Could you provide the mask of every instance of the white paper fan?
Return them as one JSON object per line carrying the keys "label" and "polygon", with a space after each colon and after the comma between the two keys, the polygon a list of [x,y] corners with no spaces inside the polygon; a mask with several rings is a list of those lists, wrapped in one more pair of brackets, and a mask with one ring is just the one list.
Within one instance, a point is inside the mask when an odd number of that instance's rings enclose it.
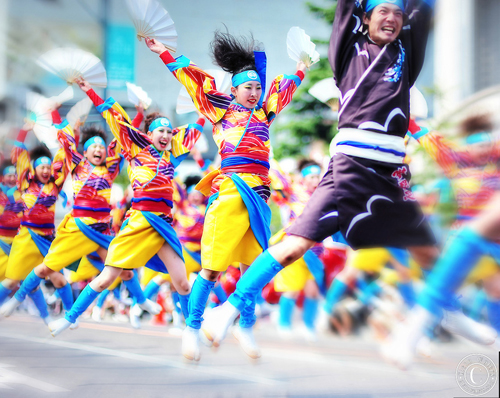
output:
{"label": "white paper fan", "polygon": [[99,58],[92,54],[81,49],[69,48],[57,48],[47,52],[38,58],[37,63],[41,67],[65,80],[69,84],[73,84],[76,78],[82,77],[91,85],[95,87],[106,87],[107,83],[106,72],[102,63]]}
{"label": "white paper fan", "polygon": [[208,141],[203,133],[201,133],[201,134],[194,146],[200,153],[205,153],[208,151],[209,147]]}
{"label": "white paper fan", "polygon": [[338,110],[338,104],[341,93],[335,83],[333,78],[326,78],[314,84],[308,91],[311,95],[320,101],[330,106],[334,110]]}
{"label": "white paper fan", "polygon": [[421,119],[427,119],[428,115],[428,106],[426,101],[422,93],[421,93],[414,84],[410,91],[410,113],[413,117]]}
{"label": "white paper fan", "polygon": [[57,140],[57,130],[53,127],[51,111],[50,110],[50,100],[40,94],[33,92],[28,92],[26,98],[27,120],[34,123],[33,130],[39,141],[46,144],[49,149],[56,149],[60,146]]}
{"label": "white paper fan", "polygon": [[297,62],[300,61],[304,62],[308,68],[320,60],[320,54],[315,50],[316,46],[311,40],[310,36],[307,35],[304,30],[298,27],[292,27],[289,31],[287,35],[287,48],[289,57]]}
{"label": "white paper fan", "polygon": [[126,84],[127,88],[127,92],[129,101],[133,103],[134,105],[138,106],[142,105],[145,110],[151,105],[152,99],[148,96],[147,92],[140,87],[134,84],[127,82]]}
{"label": "white paper fan", "polygon": [[49,98],[49,100],[56,104],[60,105],[72,99],[74,95],[74,91],[72,86],[69,86],[62,92],[59,95],[55,96]]}
{"label": "white paper fan", "polygon": [[177,34],[173,20],[165,9],[161,5],[157,0],[127,0],[129,12],[137,32],[137,36],[139,40],[146,37],[152,38],[164,44],[169,51],[175,52],[177,47]]}
{"label": "white paper fan", "polygon": [[[216,69],[207,69],[206,72],[214,78],[216,86],[217,91],[224,93],[229,93],[232,82],[231,75],[224,71]],[[197,111],[194,104],[185,87],[183,86],[180,90],[177,101],[176,110],[177,114],[183,114]]]}
{"label": "white paper fan", "polygon": [[91,100],[88,97],[81,100],[74,105],[69,111],[66,116],[66,119],[71,126],[75,128],[77,122],[80,122],[80,126],[84,124],[93,104]]}

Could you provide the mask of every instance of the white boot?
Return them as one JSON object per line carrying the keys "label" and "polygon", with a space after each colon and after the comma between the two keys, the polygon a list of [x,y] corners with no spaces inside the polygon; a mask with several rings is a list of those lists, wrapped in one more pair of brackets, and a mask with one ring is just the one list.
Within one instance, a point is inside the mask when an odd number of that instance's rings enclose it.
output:
{"label": "white boot", "polygon": [[102,314],[102,308],[97,306],[94,306],[92,310],[92,316],[91,314],[92,319],[96,322],[102,322],[102,317],[101,312]]}
{"label": "white boot", "polygon": [[261,352],[255,340],[252,327],[246,328],[242,328],[238,326],[233,329],[233,335],[238,341],[244,352],[251,358],[256,359],[261,357]]}
{"label": "white boot", "polygon": [[463,314],[461,310],[457,311],[444,311],[444,316],[441,324],[444,329],[453,334],[459,335],[473,342],[483,345],[489,345],[494,343],[498,333],[492,328],[475,321]]}
{"label": "white boot", "polygon": [[318,312],[317,323],[317,328],[320,333],[326,333],[330,331],[330,314],[327,313],[323,308],[319,308]]}
{"label": "white boot", "polygon": [[130,310],[129,315],[131,326],[135,329],[139,329],[141,328],[141,324],[140,315],[141,317],[143,311],[141,307],[136,302],[136,304],[132,306]]}
{"label": "white boot", "polygon": [[14,296],[10,300],[3,304],[1,308],[0,309],[0,315],[2,315],[6,317],[8,317],[20,306],[22,302],[18,301]]}
{"label": "white boot", "polygon": [[67,329],[71,326],[71,323],[63,317],[55,321],[51,322],[48,326],[52,336],[55,337],[63,331]]}
{"label": "white boot", "polygon": [[199,330],[186,326],[183,332],[182,337],[182,353],[185,358],[189,360],[199,361],[200,359]]}
{"label": "white boot", "polygon": [[212,341],[214,346],[218,347],[225,337],[230,326],[232,325],[239,314],[239,310],[228,301],[226,301],[223,305],[211,310],[206,316],[202,324],[202,330],[208,340]]}
{"label": "white boot", "polygon": [[400,368],[405,370],[409,368],[413,361],[418,343],[424,335],[425,330],[432,325],[435,316],[421,306],[416,306],[411,312],[405,321],[396,327],[393,334],[388,338],[388,342],[383,344],[381,348],[381,354],[384,359]]}
{"label": "white boot", "polygon": [[77,318],[75,322],[70,325],[70,330],[74,330],[78,329],[79,325],[79,318]]}
{"label": "white boot", "polygon": [[145,299],[147,300],[141,304],[137,304],[142,310],[146,311],[152,315],[156,315],[160,313],[162,311],[162,307],[158,304],[149,299]]}

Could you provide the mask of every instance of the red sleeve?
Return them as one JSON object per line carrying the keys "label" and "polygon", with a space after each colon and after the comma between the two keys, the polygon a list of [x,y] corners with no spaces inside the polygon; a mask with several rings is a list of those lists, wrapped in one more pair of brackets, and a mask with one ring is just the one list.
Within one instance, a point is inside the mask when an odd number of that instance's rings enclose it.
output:
{"label": "red sleeve", "polygon": [[57,109],[56,109],[52,111],[52,120],[54,125],[58,125],[62,123],[62,120],[60,115]]}
{"label": "red sleeve", "polygon": [[96,107],[104,103],[104,100],[96,94],[94,90],[92,89],[90,89],[87,93],[88,96],[92,101]]}
{"label": "red sleeve", "polygon": [[139,128],[144,118],[144,114],[142,112],[138,112],[132,122],[132,126],[136,128]]}
{"label": "red sleeve", "polygon": [[298,76],[302,82],[303,78],[304,80],[305,75],[302,71],[298,70],[296,73],[296,76]]}
{"label": "red sleeve", "polygon": [[197,120],[196,124],[198,124],[202,126],[203,127],[205,123],[205,119],[204,117],[201,117]]}
{"label": "red sleeve", "polygon": [[28,131],[26,130],[21,129],[18,134],[17,141],[21,143],[25,143],[24,142],[28,133]]}
{"label": "red sleeve", "polygon": [[161,54],[160,53],[160,57],[165,64],[169,64],[170,63],[175,62],[175,60],[169,52],[168,49]]}

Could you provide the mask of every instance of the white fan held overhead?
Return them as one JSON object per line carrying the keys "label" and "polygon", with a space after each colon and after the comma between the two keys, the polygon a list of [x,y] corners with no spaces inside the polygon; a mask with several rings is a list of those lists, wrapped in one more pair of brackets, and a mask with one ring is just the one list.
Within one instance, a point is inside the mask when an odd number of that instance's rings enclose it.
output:
{"label": "white fan held overhead", "polygon": [[91,85],[95,87],[106,87],[107,81],[106,72],[102,63],[99,58],[92,54],[83,50],[74,48],[57,48],[47,52],[38,58],[37,64],[48,71],[58,76],[69,84],[73,84],[77,78],[82,77]]}
{"label": "white fan held overhead", "polygon": [[75,104],[66,115],[66,119],[73,129],[75,129],[78,123],[80,126],[84,124],[93,104],[91,100],[87,97],[86,97]]}
{"label": "white fan held overhead", "polygon": [[314,84],[308,91],[311,95],[320,101],[328,105],[333,111],[337,111],[339,106],[339,98],[341,97],[341,93],[335,83],[333,78],[326,78]]}
{"label": "white fan held overhead", "polygon": [[422,93],[421,93],[414,84],[410,91],[410,114],[414,117],[420,119],[427,119],[428,115],[428,106],[426,101]]}
{"label": "white fan held overhead", "polygon": [[[216,90],[223,93],[229,93],[232,82],[231,75],[225,71],[214,69],[208,69],[205,71],[215,79]],[[180,91],[178,97],[177,101],[176,110],[177,114],[183,114],[197,111],[194,104],[185,87],[183,86]]]}
{"label": "white fan held overhead", "polygon": [[148,96],[147,92],[140,87],[134,84],[128,82],[126,83],[127,89],[128,98],[131,103],[137,106],[142,106],[145,110],[152,104],[152,99]]}
{"label": "white fan held overhead", "polygon": [[298,27],[292,27],[289,31],[287,37],[287,48],[289,57],[297,62],[302,61],[306,66],[308,68],[320,60],[320,54],[315,49],[316,45],[312,42],[310,36],[307,35],[304,30]]}
{"label": "white fan held overhead", "polygon": [[170,52],[175,52],[177,47],[177,34],[173,20],[168,13],[157,0],[127,0],[127,4],[129,11],[131,17],[137,32],[137,36],[139,40],[148,37],[157,40],[165,45]]}
{"label": "white fan held overhead", "polygon": [[57,130],[53,127],[51,111],[51,101],[45,97],[35,92],[28,92],[26,96],[27,121],[33,123],[33,130],[39,141],[47,145],[48,149],[58,149],[60,146],[57,140]]}
{"label": "white fan held overhead", "polygon": [[61,105],[66,102],[72,99],[74,95],[74,91],[72,86],[69,86],[62,92],[58,95],[49,98],[49,100],[53,102],[54,104]]}

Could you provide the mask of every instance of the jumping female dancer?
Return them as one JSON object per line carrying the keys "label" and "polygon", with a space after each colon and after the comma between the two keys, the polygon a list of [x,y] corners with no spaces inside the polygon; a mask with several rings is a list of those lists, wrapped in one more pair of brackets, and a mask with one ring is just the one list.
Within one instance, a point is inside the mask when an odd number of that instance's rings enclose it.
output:
{"label": "jumping female dancer", "polygon": [[[20,281],[24,280],[36,266],[42,262],[54,238],[54,230],[55,204],[67,174],[64,151],[60,149],[52,162],[50,150],[43,144],[35,148],[29,153],[24,143],[27,133],[33,127],[27,123],[20,132],[12,152],[12,161],[16,166],[18,181],[18,190],[22,192],[23,208],[23,214],[19,231],[13,240],[4,280],[0,289],[1,301],[15,288]],[[40,311],[41,317],[47,322],[48,314],[43,296],[37,285],[28,290],[24,294],[35,295],[34,301]],[[2,306],[0,313],[8,317],[17,306],[11,305],[17,301],[13,298]],[[51,281],[57,289],[64,289],[66,282],[62,274],[52,275]]]}
{"label": "jumping female dancer", "polygon": [[[181,296],[184,311],[187,315],[187,303],[190,289],[182,256],[182,248],[174,231],[170,224],[172,220],[171,214],[173,189],[172,184],[174,169],[188,154],[189,150],[200,136],[204,120],[201,119],[195,124],[174,129],[167,118],[157,114],[151,114],[145,119],[144,134],[131,126],[128,116],[118,103],[111,98],[105,102],[96,94],[85,80],[81,79],[77,82],[91,99],[106,120],[119,144],[125,157],[130,163],[129,174],[134,192],[134,196],[128,218],[119,233],[110,244],[105,262],[106,266],[99,276],[90,283],[81,293],[70,312],[66,313],[65,317],[48,325],[54,336],[66,329],[82,314],[100,293],[111,285],[124,269],[140,268],[145,265],[160,267],[156,270],[170,273],[173,282]],[[132,292],[142,309],[154,314],[159,312],[158,305],[144,298],[140,299]],[[161,261],[151,263],[147,263],[156,253]]]}
{"label": "jumping female dancer", "polygon": [[265,251],[241,278],[235,291],[224,305],[212,311],[205,321],[203,328],[217,346],[224,338],[228,328],[236,317],[275,274],[305,254],[314,244],[339,231],[353,249],[381,246],[408,247],[419,262],[429,264],[437,254],[432,234],[409,188],[410,169],[402,162],[405,155],[404,137],[408,129],[409,113],[409,91],[422,67],[432,11],[429,0],[410,0],[405,8],[402,0],[368,0],[363,6],[359,0],[338,0],[330,46],[329,59],[343,99],[339,112],[339,132],[336,137],[336,152],[330,162],[329,168],[302,214],[287,231],[291,237]]}
{"label": "jumping female dancer", "polygon": [[[263,103],[265,80],[265,52],[254,50],[254,43],[237,39],[229,34],[216,32],[212,45],[213,58],[221,68],[233,75],[232,81],[231,96],[217,91],[214,79],[184,56],[174,59],[162,43],[147,38],[146,43],[153,52],[157,53],[176,78],[185,86],[197,109],[213,123],[213,136],[222,158],[221,168],[210,173],[198,184],[197,189],[210,197],[201,242],[202,270],[197,277],[190,300],[190,310],[186,328],[183,334],[183,355],[190,360],[200,360],[199,330],[208,297],[219,275],[233,262],[241,262],[242,272],[267,247],[270,236],[270,210],[266,203],[270,195],[269,164],[270,141],[269,128],[275,117],[291,101],[292,96],[304,77],[305,65],[299,62],[296,75],[280,75],[272,83],[267,98]],[[260,356],[251,329],[255,321],[255,300],[247,302],[240,320],[240,344],[253,356]]]}

